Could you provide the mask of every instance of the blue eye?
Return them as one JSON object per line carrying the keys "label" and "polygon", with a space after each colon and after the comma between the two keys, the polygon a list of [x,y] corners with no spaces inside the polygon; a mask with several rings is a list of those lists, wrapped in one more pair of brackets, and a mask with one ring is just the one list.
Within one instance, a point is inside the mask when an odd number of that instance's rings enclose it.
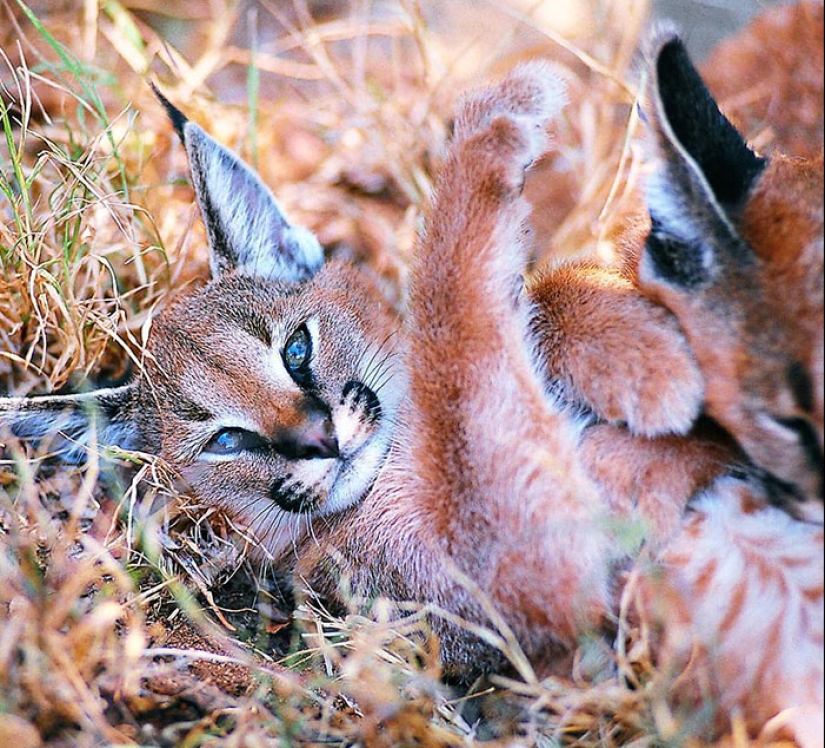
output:
{"label": "blue eye", "polygon": [[283,358],[286,368],[293,377],[300,377],[305,376],[311,356],[312,350],[311,338],[308,330],[305,324],[303,324],[294,331],[285,344],[283,351]]}
{"label": "blue eye", "polygon": [[221,430],[210,439],[203,451],[215,455],[235,455],[241,452],[259,449],[266,446],[266,440],[263,436],[247,430],[235,428],[227,428]]}

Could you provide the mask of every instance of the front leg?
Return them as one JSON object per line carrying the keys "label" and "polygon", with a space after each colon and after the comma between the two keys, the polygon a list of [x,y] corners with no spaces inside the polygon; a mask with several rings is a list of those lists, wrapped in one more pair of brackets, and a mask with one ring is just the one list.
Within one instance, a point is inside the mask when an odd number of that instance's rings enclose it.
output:
{"label": "front leg", "polygon": [[[457,617],[499,632],[509,629],[529,656],[540,657],[575,647],[581,633],[600,627],[610,604],[609,571],[613,548],[598,493],[578,462],[579,427],[546,397],[529,334],[530,307],[519,291],[529,207],[520,192],[525,170],[545,149],[545,123],[563,103],[560,86],[543,65],[521,66],[499,86],[483,90],[466,99],[455,120],[455,135],[437,183],[429,224],[415,254],[407,329],[409,391],[391,458],[371,496],[332,530],[322,529],[333,556],[356,591],[431,604],[447,615],[432,616],[448,668],[465,676],[495,666],[502,654],[450,621]],[[330,575],[320,567],[318,550],[304,556],[303,572],[328,592]]]}
{"label": "front leg", "polygon": [[[526,169],[543,154],[547,146],[546,123],[564,104],[563,88],[544,65],[535,63],[521,66],[498,86],[478,90],[464,99],[454,120],[454,135],[436,183],[436,192],[425,237],[419,244],[414,258],[410,308],[417,321],[411,328],[412,340],[427,348],[431,346],[430,322],[436,309],[438,326],[462,312],[487,324],[492,333],[512,316],[509,310],[521,285],[521,275],[525,267],[530,205],[521,196]],[[503,304],[508,311],[500,315],[496,305]]]}

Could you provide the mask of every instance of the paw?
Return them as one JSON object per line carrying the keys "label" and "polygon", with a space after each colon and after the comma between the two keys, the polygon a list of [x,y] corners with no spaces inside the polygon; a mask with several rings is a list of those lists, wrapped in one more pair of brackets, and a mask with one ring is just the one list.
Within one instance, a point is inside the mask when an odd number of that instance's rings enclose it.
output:
{"label": "paw", "polygon": [[491,120],[500,115],[523,118],[532,121],[543,128],[546,123],[558,114],[566,102],[565,83],[554,74],[548,64],[538,61],[519,64],[503,79],[496,84],[477,89],[466,95],[460,102],[454,124],[454,138],[460,140],[487,126]]}
{"label": "paw", "polygon": [[641,296],[632,284],[614,271],[595,267],[569,265],[545,274],[539,273],[532,279],[530,293],[536,308],[534,328],[551,379],[562,382],[567,398],[585,404],[604,421],[626,425],[635,435],[686,434],[702,410],[704,395],[704,379],[676,319],[666,310]]}
{"label": "paw", "polygon": [[691,428],[703,409],[705,384],[703,375],[681,331],[673,318],[662,315],[661,319],[650,318],[638,329],[640,346],[630,346],[627,352],[627,378],[621,387],[622,393],[617,399],[619,406],[619,419],[625,421],[633,433],[646,436],[665,434],[686,434]]}
{"label": "paw", "polygon": [[[611,340],[612,335],[605,336],[605,340],[594,339],[595,352],[602,362],[612,362],[595,370],[582,389],[594,412],[607,421],[625,423],[632,433],[649,437],[666,434],[683,434],[688,432],[701,412],[704,398],[704,378],[686,342],[671,319],[652,321],[637,325],[625,339]],[[607,357],[597,351],[603,345],[609,352]]]}
{"label": "paw", "polygon": [[[459,144],[496,127],[496,123],[505,120],[511,123],[510,127],[519,130],[524,141],[523,166],[527,166],[538,158],[546,150],[547,140],[545,128],[548,122],[557,115],[566,102],[565,86],[562,80],[555,75],[548,64],[537,61],[520,64],[501,81],[494,85],[478,89],[469,94],[461,101],[454,123],[453,144]],[[500,123],[497,128],[503,132],[506,128]]]}

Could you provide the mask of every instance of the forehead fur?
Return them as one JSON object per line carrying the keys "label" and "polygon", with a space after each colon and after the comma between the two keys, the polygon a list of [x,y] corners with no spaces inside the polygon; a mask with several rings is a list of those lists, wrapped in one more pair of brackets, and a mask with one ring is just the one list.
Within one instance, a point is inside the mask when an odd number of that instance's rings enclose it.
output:
{"label": "forehead fur", "polygon": [[[340,377],[352,377],[371,349],[389,350],[398,321],[381,295],[371,274],[331,261],[310,280],[298,284],[257,279],[235,274],[225,275],[178,300],[156,318],[150,338],[149,353],[144,379],[151,388],[174,395],[175,388],[203,390],[203,382],[221,380],[236,394],[245,387],[244,383],[285,380],[281,384],[295,386],[278,366],[281,348],[299,325],[312,322],[317,325],[319,336],[312,344],[319,388],[335,383]],[[254,399],[254,391],[250,389],[249,397]]]}
{"label": "forehead fur", "polygon": [[383,297],[371,272],[329,261],[311,280],[299,283],[272,281],[235,274],[224,275],[197,290],[182,296],[156,317],[152,337],[157,338],[178,328],[184,333],[209,334],[219,330],[223,333],[239,330],[270,344],[273,340],[268,340],[283,322],[287,327],[304,321],[308,315],[319,315],[345,327],[355,324],[377,328],[376,334],[394,319],[390,306]]}

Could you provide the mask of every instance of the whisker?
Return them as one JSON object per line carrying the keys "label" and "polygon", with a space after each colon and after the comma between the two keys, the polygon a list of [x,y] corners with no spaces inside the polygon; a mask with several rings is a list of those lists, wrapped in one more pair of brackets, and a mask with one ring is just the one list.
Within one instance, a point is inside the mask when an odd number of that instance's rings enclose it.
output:
{"label": "whisker", "polygon": [[389,359],[389,355],[382,360],[381,365],[382,366],[376,378],[371,382],[367,382],[368,386],[377,394],[388,382],[392,380],[394,372],[391,367],[383,367],[383,364]]}
{"label": "whisker", "polygon": [[[383,367],[390,356],[396,354],[393,349],[388,350],[386,354],[382,356],[390,340],[398,334],[398,330],[391,330],[377,346],[365,347],[358,364],[359,369],[363,367],[365,383],[371,386],[369,381],[373,375],[373,372]],[[368,352],[372,352],[369,360],[364,366],[363,359]]]}
{"label": "whisker", "polygon": [[[260,523],[262,519],[266,517],[266,515],[274,510],[283,511],[274,502],[264,501],[262,507],[252,516],[251,523],[256,525]],[[253,504],[257,503],[257,500],[250,503]]]}
{"label": "whisker", "polygon": [[358,362],[359,369],[363,362],[363,358],[367,352],[372,351],[372,356],[370,360],[364,368],[368,371],[370,369],[376,356],[382,351],[384,347],[389,341],[393,337],[397,334],[397,330],[391,330],[377,346],[364,346],[361,357]]}
{"label": "whisker", "polygon": [[395,371],[392,366],[387,366],[387,362],[398,355],[396,351],[389,351],[377,362],[373,368],[365,372],[365,383],[377,394],[392,378]]}

